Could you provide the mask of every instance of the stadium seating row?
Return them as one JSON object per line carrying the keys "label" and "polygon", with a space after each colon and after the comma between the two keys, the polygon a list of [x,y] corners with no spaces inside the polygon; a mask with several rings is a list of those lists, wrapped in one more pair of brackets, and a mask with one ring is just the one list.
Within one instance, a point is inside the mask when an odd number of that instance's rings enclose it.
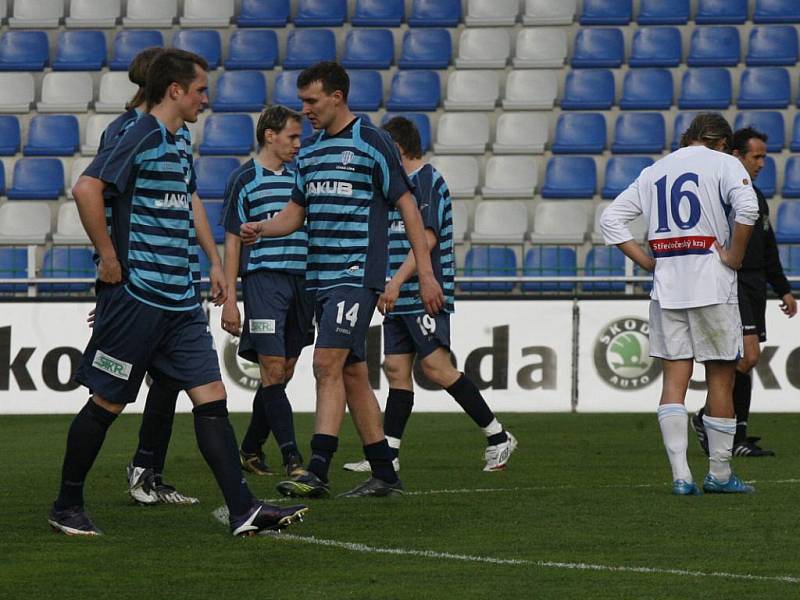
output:
{"label": "stadium seating row", "polygon": [[[580,19],[581,25],[626,25],[633,20],[633,0],[583,0],[583,9]],[[694,21],[698,24],[742,24],[750,17],[748,0],[697,0]],[[690,0],[640,0],[637,21],[641,25],[664,24],[686,24],[690,17]],[[793,0],[755,0],[755,4],[752,19],[755,23],[800,22],[800,6]]]}

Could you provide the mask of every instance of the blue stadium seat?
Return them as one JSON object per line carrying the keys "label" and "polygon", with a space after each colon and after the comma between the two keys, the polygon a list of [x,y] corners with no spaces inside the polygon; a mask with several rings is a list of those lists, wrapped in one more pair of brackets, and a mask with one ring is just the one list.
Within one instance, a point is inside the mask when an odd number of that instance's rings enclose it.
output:
{"label": "blue stadium seat", "polygon": [[797,30],[791,26],[776,25],[755,27],[750,31],[748,51],[745,63],[749,66],[793,66],[798,60],[798,39]]}
{"label": "blue stadium seat", "polygon": [[36,115],[29,122],[27,143],[23,148],[23,154],[27,156],[70,156],[79,150],[80,142],[80,135],[78,119],[73,115]]}
{"label": "blue stadium seat", "polygon": [[784,175],[784,184],[782,194],[785,198],[800,198],[800,157],[792,156],[786,160]]}
{"label": "blue stadium seat", "polygon": [[356,70],[349,73],[350,81],[350,90],[348,98],[348,104],[351,110],[358,111],[376,111],[381,105],[383,101],[383,85],[381,75],[379,71],[369,70]]}
{"label": "blue stadium seat", "polygon": [[132,60],[138,53],[146,48],[153,47],[164,47],[164,39],[162,33],[156,30],[124,30],[117,33],[114,39],[113,46],[113,53],[114,57],[109,63],[110,70],[127,70]]}
{"label": "blue stadium seat", "polygon": [[777,173],[776,164],[773,158],[769,155],[765,157],[764,165],[754,182],[762,192],[767,200],[773,197],[777,191]]}
{"label": "blue stadium seat", "polygon": [[[484,276],[517,276],[517,262],[515,253],[511,248],[503,247],[473,246],[467,253],[465,260],[464,275],[473,277]],[[515,284],[511,282],[471,282],[461,284],[462,291],[477,292],[508,292],[512,290]]]}
{"label": "blue stadium seat", "polygon": [[748,0],[698,0],[697,11],[695,15],[695,22],[698,24],[743,24],[747,19],[747,6]]}
{"label": "blue stadium seat", "polygon": [[413,0],[412,4],[411,13],[408,19],[409,26],[414,27],[457,27],[461,20],[461,15],[462,11],[461,0]]}
{"label": "blue stadium seat", "polygon": [[342,26],[347,16],[347,0],[298,0],[297,5],[297,11],[293,20],[296,27],[322,27],[326,26],[337,27]]}
{"label": "blue stadium seat", "polygon": [[613,74],[610,70],[602,69],[600,70],[572,70],[567,73],[565,82],[564,95],[561,101],[561,108],[567,110],[609,110],[614,103],[615,85]]}
{"label": "blue stadium seat", "polygon": [[404,17],[404,0],[356,0],[355,9],[350,21],[355,26],[399,27]]}
{"label": "blue stadium seat", "polygon": [[653,159],[645,156],[615,156],[610,158],[606,165],[605,176],[605,183],[602,189],[602,197],[605,199],[613,199],[628,187],[628,185],[636,179],[643,169],[653,164]]}
{"label": "blue stadium seat", "polygon": [[[575,250],[571,248],[552,246],[533,246],[525,253],[523,272],[523,276],[575,276],[577,272],[577,262]],[[522,291],[573,291],[576,284],[569,282],[525,282],[521,284]]]}
{"label": "blue stadium seat", "polygon": [[[96,268],[93,258],[92,250],[84,247],[54,246],[45,252],[41,272],[41,278],[94,278],[96,274]],[[94,281],[85,283],[41,283],[37,285],[38,292],[51,293],[86,292],[94,286]]]}
{"label": "blue stadium seat", "polygon": [[451,62],[452,50],[452,44],[450,33],[445,29],[431,29],[427,30],[407,30],[403,37],[401,55],[397,65],[402,69],[446,69]]}
{"label": "blue stadium seat", "polygon": [[388,69],[394,61],[394,40],[391,31],[386,29],[354,29],[349,31],[345,39],[344,54],[341,63],[347,69],[361,68],[376,69]]}
{"label": "blue stadium seat", "polygon": [[[586,254],[584,276],[625,276],[625,271],[624,256],[620,250],[613,246],[608,247],[594,247]],[[584,282],[582,286],[583,291],[595,291],[622,292],[625,288],[625,282]]]}
{"label": "blue stadium seat", "polygon": [[707,67],[689,69],[683,74],[680,96],[678,100],[678,106],[682,109],[726,109],[731,104],[732,92],[732,84],[730,72],[724,68]]}
{"label": "blue stadium seat", "polygon": [[223,211],[224,203],[220,201],[203,202],[206,211],[209,224],[211,228],[214,239],[217,244],[222,244],[225,240],[225,229],[222,223],[223,217]]}
{"label": "blue stadium seat", "polygon": [[5,180],[5,168],[2,161],[0,159],[0,196],[4,196],[6,191]]}
{"label": "blue stadium seat", "polygon": [[777,243],[800,243],[800,202],[796,201],[784,201],[778,208],[775,219],[775,232]]}
{"label": "blue stadium seat", "polygon": [[283,65],[284,69],[303,69],[321,61],[336,60],[336,43],[333,31],[326,29],[296,30],[290,32],[287,39],[287,49]]}
{"label": "blue stadium seat", "polygon": [[681,40],[681,34],[679,29],[675,27],[645,27],[636,31],[633,38],[631,55],[628,64],[632,67],[675,67],[679,65],[682,57]]}
{"label": "blue stadium seat", "polygon": [[785,127],[782,113],[777,111],[741,111],[736,116],[734,126],[734,131],[746,127],[752,127],[768,136],[767,149],[770,152],[777,152],[781,151],[785,144],[785,137],[784,133]]}
{"label": "blue stadium seat", "polygon": [[14,156],[19,151],[21,142],[21,136],[20,123],[16,116],[8,115],[0,115],[0,155]]}
{"label": "blue stadium seat", "polygon": [[41,71],[49,63],[49,49],[47,33],[41,31],[6,31],[0,38],[0,71]]}
{"label": "blue stadium seat", "polygon": [[229,70],[242,69],[250,69],[265,70],[274,68],[278,58],[278,41],[275,31],[263,29],[255,30],[234,30],[230,37],[228,58],[225,62],[225,68]]}
{"label": "blue stadium seat", "polygon": [[752,20],[756,23],[800,23],[800,4],[794,0],[756,0],[755,9]]}
{"label": "blue stadium seat", "polygon": [[632,0],[584,0],[583,5],[583,11],[580,17],[580,25],[626,25],[631,21],[632,15]]}
{"label": "blue stadium seat", "polygon": [[637,113],[622,113],[617,118],[615,127],[614,140],[611,147],[612,153],[659,153],[663,151],[665,144],[665,122],[661,113]]}
{"label": "blue stadium seat", "polygon": [[697,111],[683,111],[685,112],[680,112],[676,115],[673,126],[673,135],[671,147],[672,152],[680,146],[680,139],[682,135],[688,128],[691,123],[698,113]]}
{"label": "blue stadium seat", "polygon": [[434,111],[439,106],[441,99],[440,79],[437,73],[433,71],[398,71],[393,77],[391,87],[390,96],[386,104],[386,108],[391,111]]}
{"label": "blue stadium seat", "polygon": [[51,158],[22,158],[15,161],[12,183],[12,187],[8,188],[6,194],[10,200],[55,200],[63,193],[64,185],[64,172],[62,163],[59,159]]}
{"label": "blue stadium seat", "polygon": [[202,155],[245,155],[250,153],[254,146],[254,129],[253,122],[250,116],[245,114],[212,114],[205,121],[202,139],[199,150]]}
{"label": "blue stadium seat", "polygon": [[625,110],[634,109],[667,109],[672,105],[673,89],[672,76],[670,70],[657,68],[629,70],[624,77],[622,96],[620,100],[620,107]]}
{"label": "blue stadium seat", "polygon": [[690,50],[687,59],[687,64],[691,67],[720,66],[734,66],[738,64],[741,56],[741,50],[738,29],[732,26],[721,26],[719,27],[696,27],[693,32],[691,38]]}
{"label": "blue stadium seat", "polygon": [[686,24],[689,19],[690,13],[690,0],[670,0],[668,3],[663,0],[640,0],[637,21],[639,25],[675,25]]}
{"label": "blue stadium seat", "polygon": [[552,152],[559,154],[597,154],[602,153],[606,146],[606,124],[604,115],[600,113],[575,113],[565,112],[560,114],[556,125],[554,141],[552,145]]}
{"label": "blue stadium seat", "polygon": [[236,21],[238,27],[284,27],[289,19],[290,13],[290,0],[242,0],[240,13]]}
{"label": "blue stadium seat", "polygon": [[554,156],[548,161],[544,184],[541,189],[542,198],[590,198],[594,195],[597,185],[597,178],[595,161],[592,157],[580,156]]}
{"label": "blue stadium seat", "polygon": [[[796,276],[800,275],[800,248],[796,245],[788,245],[782,244],[778,246],[779,256],[784,272],[788,276]],[[792,290],[800,289],[800,281],[791,281],[790,283]]]}
{"label": "blue stadium seat", "polygon": [[217,81],[215,97],[211,103],[212,110],[216,112],[260,112],[267,103],[267,85],[263,74],[259,71],[232,71],[223,73]]}
{"label": "blue stadium seat", "polygon": [[215,199],[224,198],[226,183],[232,171],[239,167],[240,163],[236,158],[230,157],[225,157],[206,156],[195,159],[194,164],[197,180],[197,193],[201,199]]}
{"label": "blue stadium seat", "polygon": [[408,112],[396,113],[386,112],[381,121],[381,126],[396,116],[402,116],[412,121],[415,125],[420,135],[423,151],[426,152],[431,149],[431,126],[429,118],[427,114]]}
{"label": "blue stadium seat", "polygon": [[58,37],[55,59],[52,64],[53,71],[97,71],[101,70],[106,61],[107,49],[105,35],[100,31],[61,31]]}
{"label": "blue stadium seat", "polygon": [[300,71],[282,71],[276,76],[273,94],[273,104],[280,104],[298,111],[302,109],[302,103],[299,99],[296,84]]}
{"label": "blue stadium seat", "polygon": [[624,61],[624,42],[621,29],[615,28],[585,28],[578,30],[574,42],[574,49],[571,63],[572,67],[619,67]]}
{"label": "blue stadium seat", "polygon": [[188,51],[193,52],[203,57],[208,63],[210,69],[215,69],[220,65],[222,53],[222,45],[220,33],[215,30],[200,30],[178,29],[174,35],[172,42],[173,47]]}
{"label": "blue stadium seat", "polygon": [[[19,279],[25,279],[27,276],[27,249],[20,247],[2,247],[0,250],[0,278]],[[28,287],[23,283],[17,284],[0,284],[0,292],[6,293],[25,292]]]}
{"label": "blue stadium seat", "polygon": [[793,121],[792,136],[791,142],[789,147],[792,152],[800,152],[800,113],[796,113]]}
{"label": "blue stadium seat", "polygon": [[785,108],[789,105],[791,96],[789,71],[783,67],[749,67],[744,70],[741,75],[739,96],[737,104],[739,108]]}

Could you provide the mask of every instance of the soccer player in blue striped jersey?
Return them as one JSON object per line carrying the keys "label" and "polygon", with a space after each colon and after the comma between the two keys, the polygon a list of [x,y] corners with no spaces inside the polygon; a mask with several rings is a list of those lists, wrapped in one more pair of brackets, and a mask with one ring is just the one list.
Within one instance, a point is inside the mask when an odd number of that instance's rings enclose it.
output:
{"label": "soccer player in blue striped jersey", "polygon": [[318,328],[314,357],[314,371],[317,384],[317,405],[315,431],[311,441],[311,454],[306,473],[278,484],[278,491],[287,496],[329,496],[328,472],[347,404],[364,446],[364,452],[373,472],[371,478],[343,495],[347,497],[384,496],[402,493],[402,485],[392,465],[392,457],[382,429],[380,410],[369,382],[366,362],[366,336],[379,294],[383,291],[387,262],[388,212],[394,206],[400,211],[417,261],[422,301],[428,314],[437,314],[445,299],[432,269],[421,216],[412,195],[413,186],[403,170],[394,143],[386,133],[355,117],[348,107],[349,78],[343,67],[333,62],[323,62],[303,71],[298,78],[298,94],[303,104],[303,113],[319,133],[304,142],[297,159],[297,175],[292,200],[273,219],[243,224],[241,231],[243,242],[251,245],[260,237],[279,237],[301,228],[307,222],[309,242],[307,281],[316,292],[315,316]]}
{"label": "soccer player in blue striped jersey", "polygon": [[[156,56],[149,67],[145,97],[149,113],[141,117],[118,142],[97,178],[82,176],[73,190],[82,222],[99,255],[96,316],[92,335],[74,379],[91,390],[92,396],[73,421],[68,434],[60,490],[47,521],[55,530],[74,535],[99,535],[84,508],[83,490],[85,479],[100,450],[108,429],[127,403],[134,402],[146,371],[156,375],[170,386],[186,390],[194,405],[194,423],[199,449],[213,473],[229,508],[231,532],[235,535],[252,534],[265,529],[280,529],[301,517],[306,507],[283,508],[257,501],[241,477],[236,440],[228,418],[225,391],[208,323],[197,298],[190,267],[190,205],[195,186],[193,165],[182,144],[177,143],[176,133],[186,121],[193,122],[207,103],[207,62],[197,55],[172,48]],[[112,228],[109,236],[105,222],[104,193],[108,190],[112,196]]]}
{"label": "soccer player in blue striped jersey", "polygon": [[[305,227],[285,237],[260,239],[255,245],[242,248],[240,230],[242,223],[271,217],[283,209],[291,197],[295,175],[288,167],[300,148],[302,115],[282,106],[272,106],[263,111],[257,123],[256,134],[259,150],[256,157],[247,161],[229,177],[224,214],[225,236],[225,271],[230,295],[224,305],[221,319],[223,329],[234,335],[241,335],[238,351],[239,356],[260,366],[261,385],[255,395],[250,425],[241,443],[240,456],[243,469],[256,474],[270,474],[261,448],[271,430],[280,448],[286,473],[290,476],[301,473],[303,462],[297,447],[291,406],[286,393],[286,385],[291,378],[302,348],[313,343],[314,294],[306,289],[305,275],[308,238]],[[245,318],[242,324],[235,291],[239,274],[242,279]]]}
{"label": "soccer player in blue striped jersey", "polygon": [[[399,469],[399,450],[402,436],[413,407],[414,392],[412,374],[414,359],[418,358],[426,377],[446,390],[482,430],[487,438],[484,471],[503,470],[517,445],[516,439],[502,427],[473,382],[453,366],[450,344],[450,315],[454,310],[454,283],[455,267],[451,200],[447,185],[442,176],[433,166],[424,162],[420,135],[413,122],[403,117],[394,117],[383,126],[397,145],[403,165],[415,187],[415,196],[423,217],[434,272],[445,293],[445,306],[438,315],[427,315],[419,297],[419,284],[415,274],[415,263],[400,215],[396,210],[390,213],[389,240],[389,262],[391,278],[378,302],[378,308],[385,316],[383,327],[385,360],[384,369],[390,386],[384,416],[384,430],[395,460],[395,469]],[[346,470],[361,471],[369,469],[362,461],[343,465]]]}

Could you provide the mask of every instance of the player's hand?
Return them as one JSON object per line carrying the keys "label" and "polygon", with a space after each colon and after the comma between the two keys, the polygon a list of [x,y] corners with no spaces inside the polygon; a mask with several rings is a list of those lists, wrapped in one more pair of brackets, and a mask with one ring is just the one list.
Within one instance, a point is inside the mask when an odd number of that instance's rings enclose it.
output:
{"label": "player's hand", "polygon": [[88,326],[93,329],[96,318],[96,307],[93,307],[88,314],[87,319]]}
{"label": "player's hand", "polygon": [[115,284],[122,282],[122,273],[121,266],[116,256],[104,257],[101,256],[98,264],[98,279],[104,283]]}
{"label": "player's hand", "polygon": [[738,270],[741,268],[742,260],[741,258],[734,257],[730,251],[722,246],[715,240],[714,245],[721,260],[725,265],[734,270]]}
{"label": "player's hand", "polygon": [[780,306],[781,311],[790,318],[791,318],[797,314],[797,303],[792,293],[790,292],[782,296],[782,302]]}
{"label": "player's hand", "polygon": [[380,312],[385,315],[393,310],[400,293],[400,287],[390,281],[390,282],[386,284],[384,291],[380,296],[378,300],[377,306]]}
{"label": "player's hand", "polygon": [[228,296],[227,284],[222,267],[218,264],[216,264],[211,267],[209,276],[211,285],[210,292],[210,299],[215,306],[220,306],[224,304]]}
{"label": "player's hand", "polygon": [[228,301],[223,305],[221,320],[221,325],[224,330],[233,335],[238,337],[241,332],[241,317],[235,298]]}
{"label": "player's hand", "polygon": [[420,297],[427,313],[432,316],[438,313],[444,305],[444,295],[441,287],[432,273],[419,277],[420,287]]}
{"label": "player's hand", "polygon": [[261,234],[261,221],[256,222],[249,222],[243,223],[240,227],[240,236],[244,245],[251,245],[257,242]]}

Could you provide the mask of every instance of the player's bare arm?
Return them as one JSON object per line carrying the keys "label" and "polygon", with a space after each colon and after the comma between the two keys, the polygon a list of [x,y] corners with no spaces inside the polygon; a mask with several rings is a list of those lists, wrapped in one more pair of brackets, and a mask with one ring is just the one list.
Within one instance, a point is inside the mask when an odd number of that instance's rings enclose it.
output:
{"label": "player's bare arm", "polygon": [[239,336],[241,332],[241,316],[238,308],[235,290],[238,276],[242,241],[240,237],[227,231],[225,237],[224,262],[224,272],[227,285],[230,292],[223,306],[221,321],[222,328],[233,335]]}
{"label": "player's bare arm", "polygon": [[192,197],[192,206],[194,218],[194,224],[198,243],[209,259],[210,266],[211,300],[216,306],[222,305],[226,299],[228,287],[222,269],[222,264],[211,229],[204,206],[196,192]]}
{"label": "player's bare arm", "polygon": [[[412,249],[397,272],[386,285],[384,291],[379,298],[377,306],[382,314],[392,311],[399,296],[401,287],[407,280],[413,276],[416,271],[416,261]],[[429,250],[431,250],[437,245],[438,240],[434,231],[426,227],[425,234]]]}
{"label": "player's bare arm", "polygon": [[752,231],[753,226],[736,222],[732,234],[730,247],[726,249],[717,242],[715,247],[723,263],[732,269],[737,270],[741,267],[747,247]]}
{"label": "player's bare arm", "polygon": [[305,208],[293,201],[289,201],[283,209],[271,219],[254,222],[249,222],[242,224],[240,231],[240,235],[242,242],[246,245],[251,245],[255,243],[259,237],[279,237],[289,235],[302,227],[305,221]]}
{"label": "player's bare arm", "polygon": [[654,272],[656,264],[656,259],[644,251],[643,248],[634,240],[632,239],[616,245],[626,256],[643,269],[649,272]]}
{"label": "player's bare arm", "polygon": [[92,177],[81,176],[73,188],[73,195],[75,199],[82,224],[99,255],[98,272],[98,279],[103,282],[111,284],[119,283],[122,279],[122,273],[115,249],[107,230],[103,195],[106,185],[103,181]]}

